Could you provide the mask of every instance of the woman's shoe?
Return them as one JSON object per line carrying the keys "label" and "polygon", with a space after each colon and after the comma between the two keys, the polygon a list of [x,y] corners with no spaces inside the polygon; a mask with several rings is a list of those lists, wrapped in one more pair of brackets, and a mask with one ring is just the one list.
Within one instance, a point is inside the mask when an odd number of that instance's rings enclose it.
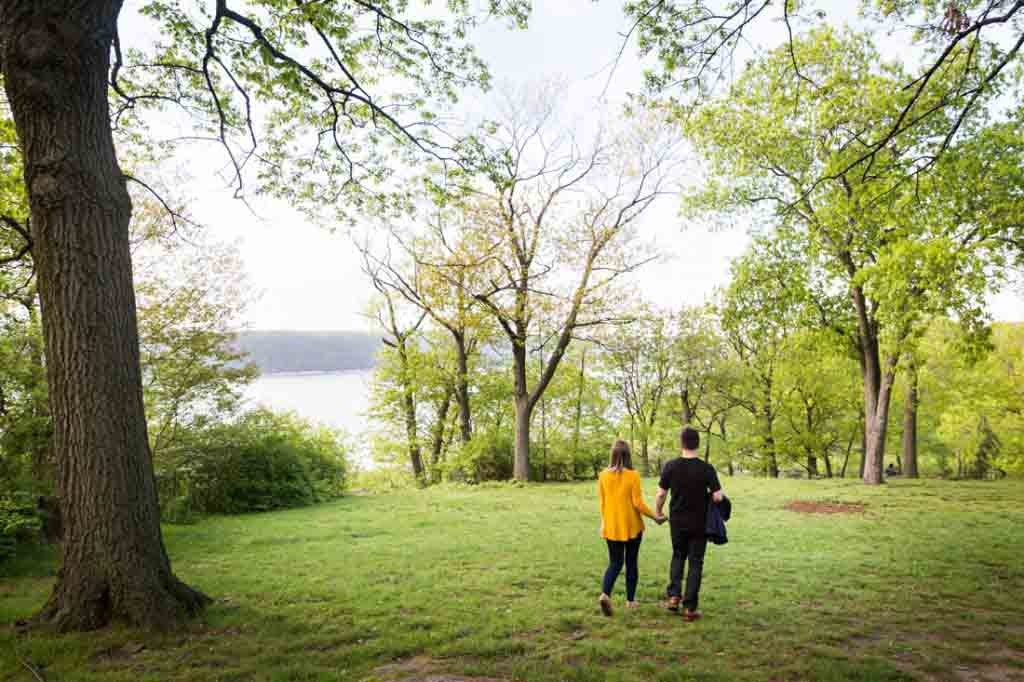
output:
{"label": "woman's shoe", "polygon": [[625,605],[627,609],[638,609],[640,606],[639,602],[635,600],[631,601],[627,601]]}
{"label": "woman's shoe", "polygon": [[699,611],[687,609],[684,609],[683,615],[684,619],[688,622],[692,622],[699,619],[703,616]]}
{"label": "woman's shoe", "polygon": [[599,605],[603,614],[608,617],[612,617],[613,612],[610,598],[606,594],[602,594],[599,599]]}
{"label": "woman's shoe", "polygon": [[681,600],[679,596],[669,596],[665,606],[669,611],[678,612]]}

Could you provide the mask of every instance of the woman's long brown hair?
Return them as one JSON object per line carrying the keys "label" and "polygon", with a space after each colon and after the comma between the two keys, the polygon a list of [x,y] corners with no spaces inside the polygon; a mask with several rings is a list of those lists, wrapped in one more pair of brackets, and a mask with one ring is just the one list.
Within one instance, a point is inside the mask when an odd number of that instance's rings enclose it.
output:
{"label": "woman's long brown hair", "polygon": [[616,470],[629,469],[633,469],[631,458],[631,453],[629,445],[626,441],[619,439],[612,445],[609,467]]}

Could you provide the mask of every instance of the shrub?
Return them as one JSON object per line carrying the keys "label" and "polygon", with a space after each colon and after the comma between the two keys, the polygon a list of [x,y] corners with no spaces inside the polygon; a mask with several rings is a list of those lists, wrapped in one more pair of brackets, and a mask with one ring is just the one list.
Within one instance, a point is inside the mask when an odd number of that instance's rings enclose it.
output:
{"label": "shrub", "polygon": [[507,480],[513,476],[513,461],[514,443],[512,434],[501,432],[480,432],[468,443],[459,447],[449,455],[449,459],[445,466],[447,476],[450,480],[478,482],[489,480]]}
{"label": "shrub", "polygon": [[13,557],[16,552],[16,548],[19,543],[32,541],[38,538],[41,528],[41,521],[36,510],[35,497],[28,493],[12,493],[0,496],[0,561]]}
{"label": "shrub", "polygon": [[245,413],[230,423],[195,423],[178,438],[178,445],[158,462],[158,476],[161,492],[163,519],[170,522],[188,522],[195,513],[240,513],[302,506],[340,496],[346,488],[348,470],[346,448],[339,433],[312,424],[292,414],[260,409]]}

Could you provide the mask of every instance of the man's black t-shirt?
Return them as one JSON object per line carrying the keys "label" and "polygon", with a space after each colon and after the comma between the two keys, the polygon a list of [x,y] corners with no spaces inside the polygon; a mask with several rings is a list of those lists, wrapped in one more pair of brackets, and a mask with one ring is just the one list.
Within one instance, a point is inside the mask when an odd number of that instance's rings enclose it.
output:
{"label": "man's black t-shirt", "polygon": [[666,463],[662,471],[659,484],[661,489],[671,491],[669,519],[672,525],[688,532],[701,532],[705,530],[708,494],[721,488],[716,471],[713,466],[698,458],[687,458],[679,457]]}

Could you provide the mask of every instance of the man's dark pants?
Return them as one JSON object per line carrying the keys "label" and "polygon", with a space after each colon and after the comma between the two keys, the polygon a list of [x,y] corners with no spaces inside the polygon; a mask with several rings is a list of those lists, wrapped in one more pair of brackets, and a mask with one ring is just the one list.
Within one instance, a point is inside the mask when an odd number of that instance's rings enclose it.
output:
{"label": "man's dark pants", "polygon": [[[670,522],[673,551],[670,569],[670,580],[667,590],[668,597],[682,597],[683,607],[693,611],[697,610],[704,558],[707,542],[704,532],[693,533],[678,525]],[[689,567],[686,577],[686,589],[684,595],[681,590],[685,562],[689,562]]]}

